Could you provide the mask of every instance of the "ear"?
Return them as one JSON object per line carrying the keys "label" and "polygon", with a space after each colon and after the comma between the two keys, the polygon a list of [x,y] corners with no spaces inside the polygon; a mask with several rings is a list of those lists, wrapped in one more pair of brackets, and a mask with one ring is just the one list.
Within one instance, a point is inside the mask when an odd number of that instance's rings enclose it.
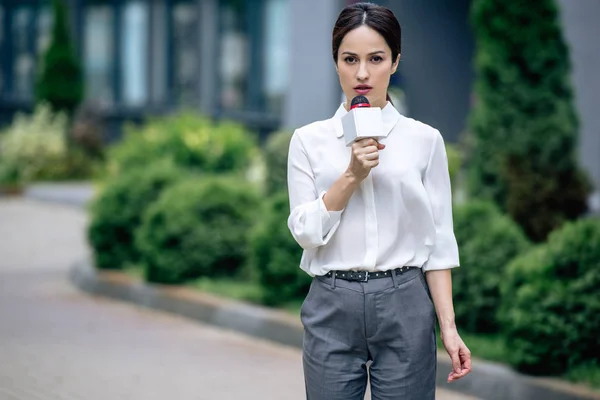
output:
{"label": "ear", "polygon": [[393,75],[396,71],[399,64],[400,59],[401,55],[399,53],[394,63],[392,64],[391,73],[390,75]]}

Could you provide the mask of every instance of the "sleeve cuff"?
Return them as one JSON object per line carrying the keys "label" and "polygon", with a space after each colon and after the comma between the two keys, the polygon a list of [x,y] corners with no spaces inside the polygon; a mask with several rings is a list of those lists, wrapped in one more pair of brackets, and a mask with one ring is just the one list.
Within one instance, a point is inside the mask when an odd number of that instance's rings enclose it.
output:
{"label": "sleeve cuff", "polygon": [[327,210],[326,206],[323,200],[323,196],[325,195],[326,191],[322,191],[319,196],[319,209],[321,217],[322,225],[322,232],[325,237],[332,231],[333,227],[339,224],[343,210],[331,211]]}

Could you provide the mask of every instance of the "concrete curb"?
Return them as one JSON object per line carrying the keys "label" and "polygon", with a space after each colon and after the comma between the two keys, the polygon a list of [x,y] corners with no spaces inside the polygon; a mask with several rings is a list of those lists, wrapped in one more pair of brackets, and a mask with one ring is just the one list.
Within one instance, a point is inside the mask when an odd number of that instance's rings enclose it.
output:
{"label": "concrete curb", "polygon": [[[68,277],[74,285],[88,293],[131,302],[141,306],[177,314],[192,319],[294,347],[301,348],[303,330],[299,319],[281,311],[230,300],[199,292],[184,287],[147,284],[122,273],[111,271],[97,271],[87,259],[71,267]],[[443,352],[438,353],[437,384],[440,388],[490,400],[524,400],[529,399],[560,400],[600,400],[600,393],[595,393],[586,388],[555,379],[526,377],[503,365],[475,359],[473,363],[473,372],[467,377],[451,384],[446,383],[446,377],[451,368],[448,356]]]}
{"label": "concrete curb", "polygon": [[92,183],[88,182],[75,182],[71,183],[37,183],[26,186],[23,190],[23,197],[44,202],[60,204],[79,208],[84,210],[92,199],[94,195],[94,188]]}

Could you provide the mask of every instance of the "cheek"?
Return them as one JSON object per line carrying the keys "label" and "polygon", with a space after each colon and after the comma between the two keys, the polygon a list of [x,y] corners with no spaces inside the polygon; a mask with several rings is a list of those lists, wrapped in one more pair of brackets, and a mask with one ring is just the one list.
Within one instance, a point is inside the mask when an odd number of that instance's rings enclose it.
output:
{"label": "cheek", "polygon": [[347,68],[342,67],[338,67],[338,71],[340,82],[343,87],[351,84],[353,77],[352,72]]}
{"label": "cheek", "polygon": [[376,72],[373,75],[373,79],[374,77],[377,82],[378,86],[384,85],[390,81],[391,75],[391,69],[387,65],[385,66],[381,66],[381,68],[377,68]]}

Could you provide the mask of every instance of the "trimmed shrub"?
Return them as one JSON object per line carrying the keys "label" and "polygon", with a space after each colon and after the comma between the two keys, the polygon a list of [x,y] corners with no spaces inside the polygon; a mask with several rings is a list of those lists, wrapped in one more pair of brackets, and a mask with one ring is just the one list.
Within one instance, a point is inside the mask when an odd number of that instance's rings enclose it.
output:
{"label": "trimmed shrub", "polygon": [[500,299],[500,285],[504,271],[509,262],[529,247],[529,242],[517,224],[512,221],[508,216],[503,215],[492,203],[480,202],[470,202],[457,207],[454,212],[455,235],[459,246],[461,266],[453,271],[453,281],[455,308],[455,318],[459,326],[466,331],[474,333],[493,333],[499,330],[497,315]]}
{"label": "trimmed shrub", "polygon": [[575,219],[586,211],[590,185],[578,165],[576,152],[578,127],[571,84],[569,80],[570,68],[569,53],[560,28],[557,6],[555,0],[541,0],[531,3],[514,0],[480,0],[472,3],[472,20],[477,46],[475,67],[477,75],[475,90],[477,99],[470,120],[474,146],[470,155],[470,193],[492,200],[520,224],[526,234],[534,241],[543,241],[549,233],[565,221]]}
{"label": "trimmed shrub", "polygon": [[75,53],[69,31],[70,27],[67,6],[63,0],[53,0],[53,17],[54,21],[50,45],[44,55],[42,63],[42,68],[36,85],[37,102],[49,102],[54,110],[64,112],[70,116],[84,97],[84,88],[83,69]]}
{"label": "trimmed shrub", "polygon": [[88,238],[94,250],[95,264],[98,269],[121,269],[127,264],[139,261],[139,253],[134,244],[134,232],[141,223],[142,216],[148,206],[158,198],[162,191],[185,176],[184,172],[167,161],[162,161],[148,167],[134,169],[110,181],[104,189],[91,205],[91,220],[88,230]]}
{"label": "trimmed shrub", "polygon": [[124,138],[108,150],[108,175],[116,175],[120,172],[135,167],[148,165],[158,159],[167,157],[171,159],[176,165],[197,170],[203,172],[226,173],[246,170],[251,164],[253,158],[258,149],[255,139],[241,124],[224,121],[214,123],[207,118],[188,111],[182,111],[172,115],[151,119],[146,123],[137,127],[130,125],[126,127]]}
{"label": "trimmed shrub", "polygon": [[250,230],[257,214],[259,201],[255,188],[245,181],[233,177],[217,176],[206,176],[199,179],[186,180],[168,188],[148,210],[136,235],[136,243],[141,253],[141,259],[146,271],[146,279],[151,282],[166,283],[180,283],[186,280],[204,276],[233,276],[247,260],[249,249],[248,243]]}
{"label": "trimmed shrub", "polygon": [[264,152],[265,156],[266,172],[266,192],[270,195],[278,192],[287,190],[287,167],[289,147],[292,133],[285,131],[280,131],[271,134],[267,141]]}
{"label": "trimmed shrub", "polygon": [[312,278],[299,267],[302,253],[302,249],[293,238],[287,226],[287,220],[289,213],[289,201],[287,192],[281,191],[272,197],[266,207],[261,220],[254,230],[251,238],[252,252],[252,265],[260,283],[265,288],[264,303],[271,305],[279,305],[289,301],[302,299],[306,294],[310,285]]}
{"label": "trimmed shrub", "polygon": [[458,145],[447,143],[445,144],[448,162],[449,175],[451,179],[453,189],[456,186],[457,182],[458,175],[462,166],[462,155],[459,149]]}
{"label": "trimmed shrub", "polygon": [[536,374],[563,374],[567,369],[596,360],[600,351],[598,332],[600,325],[600,298],[598,289],[600,285],[600,219],[588,219],[569,223],[550,235],[548,241],[514,260],[508,267],[501,287],[503,301],[500,315],[507,340],[507,345],[511,350],[513,364],[521,371]]}

